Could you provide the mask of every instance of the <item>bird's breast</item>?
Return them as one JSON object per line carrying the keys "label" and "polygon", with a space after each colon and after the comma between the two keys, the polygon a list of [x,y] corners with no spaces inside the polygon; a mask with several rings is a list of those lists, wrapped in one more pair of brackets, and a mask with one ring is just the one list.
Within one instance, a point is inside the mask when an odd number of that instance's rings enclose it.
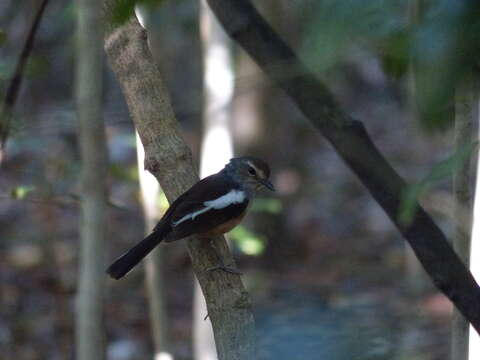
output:
{"label": "bird's breast", "polygon": [[239,216],[231,219],[203,233],[202,234],[202,235],[207,236],[212,236],[221,235],[226,233],[233,229],[236,226],[242,221],[246,213],[246,208]]}

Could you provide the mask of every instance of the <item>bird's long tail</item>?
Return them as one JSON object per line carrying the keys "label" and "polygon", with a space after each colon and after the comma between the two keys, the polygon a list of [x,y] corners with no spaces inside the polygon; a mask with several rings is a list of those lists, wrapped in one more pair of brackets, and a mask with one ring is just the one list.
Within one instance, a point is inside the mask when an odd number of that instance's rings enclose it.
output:
{"label": "bird's long tail", "polygon": [[128,273],[135,266],[163,240],[164,236],[164,232],[158,230],[153,232],[136,245],[121,256],[110,265],[106,271],[111,277],[118,280]]}

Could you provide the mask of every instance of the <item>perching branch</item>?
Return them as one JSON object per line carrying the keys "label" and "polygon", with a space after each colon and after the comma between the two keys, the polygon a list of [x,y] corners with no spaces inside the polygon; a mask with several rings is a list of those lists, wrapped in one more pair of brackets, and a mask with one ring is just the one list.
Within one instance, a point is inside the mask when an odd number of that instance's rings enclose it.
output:
{"label": "perching branch", "polygon": [[26,64],[32,49],[36,33],[48,1],[49,0],[42,0],[38,8],[36,13],[25,43],[15,68],[13,75],[7,88],[0,116],[0,150],[3,151],[10,131],[10,127],[11,113],[16,103]]}
{"label": "perching branch", "polygon": [[398,217],[402,194],[407,187],[406,183],[395,171],[375,146],[362,123],[353,119],[338,105],[327,87],[310,72],[293,51],[272,29],[248,0],[206,0],[227,32],[238,44],[244,48],[274,82],[286,92],[304,114],[332,145],[338,153],[369,191],[412,247],[416,255],[435,284],[454,304],[476,329],[480,333],[480,289],[472,275],[460,260],[447,241],[446,237],[424,210],[419,207],[412,221],[407,224],[401,222]]}
{"label": "perching branch", "polygon": [[[145,167],[156,177],[170,202],[198,181],[197,172],[193,165],[191,152],[180,135],[175,117],[172,110],[169,97],[161,76],[149,51],[146,39],[146,33],[135,18],[131,18],[123,25],[116,27],[109,21],[115,0],[106,0],[105,5],[107,24],[107,30],[105,36],[105,48],[109,62],[122,88],[130,113],[145,149]],[[215,254],[205,241],[192,236],[187,242],[194,272],[198,279],[205,297],[209,316],[211,319],[219,360],[255,360],[254,338],[255,334],[254,323],[249,296],[244,287],[239,276],[220,271],[208,272],[208,268],[217,264]],[[224,238],[215,239],[217,248],[228,264],[233,261]]]}

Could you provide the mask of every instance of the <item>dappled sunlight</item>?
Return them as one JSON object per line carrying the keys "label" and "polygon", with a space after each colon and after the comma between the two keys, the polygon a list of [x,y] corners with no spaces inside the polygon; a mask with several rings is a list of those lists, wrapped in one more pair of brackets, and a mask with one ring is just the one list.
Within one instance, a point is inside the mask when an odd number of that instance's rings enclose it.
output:
{"label": "dappled sunlight", "polygon": [[206,62],[205,67],[205,74],[204,78],[207,94],[213,98],[208,102],[207,107],[208,111],[215,110],[231,101],[233,95],[234,83],[234,77],[231,66],[231,59],[229,47],[219,43],[215,43],[210,46],[206,52],[205,58]]}
{"label": "dappled sunlight", "polygon": [[200,177],[202,178],[217,172],[221,170],[229,160],[233,157],[232,142],[231,136],[226,123],[224,126],[220,125],[215,125],[207,129],[203,140],[202,149],[202,157],[200,171]]}
{"label": "dappled sunlight", "polygon": [[164,352],[159,352],[161,353],[156,353],[154,357],[154,360],[172,360],[174,359],[172,355],[170,353]]}
{"label": "dappled sunlight", "polygon": [[[234,86],[234,79],[229,41],[216,21],[207,5],[202,0],[200,16],[201,36],[204,54],[204,74],[203,83],[205,94],[205,107],[203,113],[203,132],[200,165],[200,179],[208,176],[221,170],[233,155],[233,142],[230,130],[230,109]],[[193,317],[193,336],[194,356],[196,360],[216,360],[217,356],[211,322],[206,316],[208,312],[203,294],[196,278],[194,284]]]}
{"label": "dappled sunlight", "polygon": [[146,213],[152,216],[157,212],[157,200],[160,188],[159,184],[155,177],[148,171],[144,169],[143,165],[145,156],[143,144],[142,144],[138,134],[136,131],[137,156],[138,166],[139,181],[141,190],[140,192],[142,200],[142,205],[144,208]]}

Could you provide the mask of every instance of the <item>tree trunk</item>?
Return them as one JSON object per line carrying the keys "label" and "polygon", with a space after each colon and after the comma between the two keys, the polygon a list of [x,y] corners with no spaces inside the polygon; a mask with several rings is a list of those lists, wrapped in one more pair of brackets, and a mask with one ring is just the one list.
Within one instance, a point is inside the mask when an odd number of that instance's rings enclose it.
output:
{"label": "tree trunk", "polygon": [[[108,21],[105,41],[105,48],[110,64],[120,83],[130,112],[145,149],[145,167],[156,177],[170,202],[180,195],[199,180],[193,164],[191,153],[179,133],[168,95],[161,77],[148,49],[146,34],[135,18],[131,18],[124,24],[116,28]],[[208,268],[216,265],[217,261],[214,251],[202,240],[192,236],[187,242],[194,272],[199,282],[206,300],[209,317],[212,323],[218,356],[220,360],[250,360],[255,358],[254,343],[255,331],[250,299],[241,281],[240,276],[219,271],[209,272]],[[214,240],[222,257],[230,264],[233,260],[223,236]],[[111,13],[115,0],[107,0],[106,5],[107,22],[111,17]]]}
{"label": "tree trunk", "polygon": [[425,269],[439,290],[443,292],[472,324],[480,332],[480,289],[472,275],[454,252],[443,233],[424,210],[419,205],[411,222],[407,223],[402,222],[398,215],[402,200],[402,195],[407,188],[407,184],[395,171],[376,147],[361,122],[351,118],[337,103],[327,87],[314,76],[298,58],[291,48],[278,36],[248,0],[206,0],[230,36],[243,47],[277,85],[281,87],[319,131],[323,134],[384,210],[398,229],[409,243]]}
{"label": "tree trunk", "polygon": [[99,360],[104,358],[104,330],[102,318],[104,275],[104,255],[105,233],[107,156],[104,125],[102,119],[102,67],[103,69],[101,2],[94,0],[78,0],[77,19],[77,35],[76,98],[80,130],[79,141],[81,151],[82,167],[81,185],[82,189],[80,234],[81,238],[81,244],[78,292],[76,302],[76,359],[81,360]]}

